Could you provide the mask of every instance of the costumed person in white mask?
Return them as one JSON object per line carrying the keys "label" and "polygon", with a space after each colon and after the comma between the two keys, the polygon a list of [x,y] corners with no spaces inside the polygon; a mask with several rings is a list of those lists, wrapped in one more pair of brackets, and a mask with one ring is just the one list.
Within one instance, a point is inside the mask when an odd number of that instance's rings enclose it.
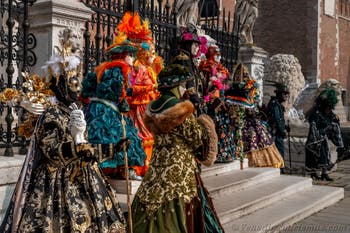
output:
{"label": "costumed person in white mask", "polygon": [[[29,233],[36,232],[53,232],[58,233],[77,232],[126,233],[126,222],[115,195],[98,166],[98,161],[91,144],[87,143],[84,136],[86,125],[83,112],[79,110],[77,101],[80,90],[80,60],[71,54],[71,43],[63,43],[64,47],[60,56],[48,62],[47,67],[50,72],[49,76],[50,80],[49,87],[55,95],[57,100],[55,104],[47,106],[45,110],[38,120],[32,136],[28,154],[26,158],[13,195],[11,201],[0,228],[0,232],[4,233],[25,232]],[[31,108],[28,102],[24,105],[36,113],[41,112],[36,102]],[[118,152],[123,146],[123,142],[118,145],[114,145],[113,149]]]}
{"label": "costumed person in white mask", "polygon": [[145,124],[155,136],[155,142],[150,166],[136,194],[132,204],[133,228],[133,233],[162,233],[166,232],[173,233],[185,232],[190,233],[219,233],[224,232],[215,211],[212,201],[203,185],[199,172],[197,161],[206,165],[210,165],[215,161],[217,150],[217,138],[214,124],[209,116],[202,114],[196,119],[194,115],[195,108],[190,101],[181,101],[181,95],[186,91],[185,84],[193,78],[187,69],[177,64],[173,64],[163,70],[158,77],[158,88],[161,93],[160,97],[149,104],[145,117]]}
{"label": "costumed person in white mask", "polygon": [[214,121],[218,138],[218,152],[216,162],[222,163],[227,162],[232,162],[236,157],[236,148],[234,140],[234,125],[231,124],[231,118],[228,111],[229,107],[225,102],[225,97],[224,92],[226,88],[225,84],[226,80],[229,76],[229,71],[220,63],[221,57],[219,46],[214,45],[210,45],[207,50],[206,57],[207,59],[201,62],[199,68],[204,74],[203,87],[204,85],[204,99],[207,103],[208,113]]}
{"label": "costumed person in white mask", "polygon": [[133,65],[134,70],[130,78],[132,93],[127,99],[131,110],[126,114],[133,122],[138,130],[138,134],[142,141],[142,146],[147,157],[144,162],[144,166],[137,166],[133,167],[135,170],[137,175],[144,176],[148,169],[148,167],[152,154],[152,150],[154,141],[152,133],[145,126],[143,118],[148,104],[159,96],[159,92],[157,90],[157,76],[163,66],[162,61],[159,56],[156,55],[152,36],[152,32],[149,28],[149,24],[148,20],[142,21],[138,13],[134,13],[126,12],[123,17],[121,22],[118,26],[118,31],[125,32],[129,40],[138,46],[138,50],[136,54],[136,59]]}
{"label": "costumed person in white mask", "polygon": [[206,112],[205,107],[205,103],[203,97],[204,90],[203,87],[203,82],[202,84],[203,79],[202,75],[199,70],[196,66],[194,62],[194,58],[195,58],[199,55],[200,47],[201,42],[197,34],[197,30],[194,28],[183,28],[181,35],[179,39],[179,48],[176,56],[172,59],[171,64],[179,64],[186,67],[194,78],[192,81],[187,82],[186,86],[187,90],[185,98],[190,100],[194,105],[197,111],[197,115],[199,115]]}

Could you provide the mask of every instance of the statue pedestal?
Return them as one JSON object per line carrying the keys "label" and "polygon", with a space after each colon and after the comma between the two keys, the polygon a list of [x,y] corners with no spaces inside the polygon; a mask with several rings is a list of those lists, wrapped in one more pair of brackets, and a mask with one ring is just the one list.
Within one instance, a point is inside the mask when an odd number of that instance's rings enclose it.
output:
{"label": "statue pedestal", "polygon": [[55,46],[59,46],[59,33],[66,28],[70,28],[77,37],[77,41],[80,45],[84,44],[83,34],[85,30],[85,22],[91,18],[92,13],[91,9],[87,7],[81,2],[77,0],[73,0],[69,1],[65,0],[39,0],[30,8],[29,15],[31,23],[30,31],[35,35],[37,41],[37,45],[33,52],[38,56],[36,65],[32,68],[31,72],[41,75],[42,73],[41,67],[49,60],[51,56],[55,54]]}
{"label": "statue pedestal", "polygon": [[318,84],[316,83],[310,83],[312,84],[307,84],[307,86],[299,95],[297,99],[294,104],[295,108],[299,110],[303,110],[304,115],[305,114],[309,112],[314,105],[316,99],[316,95],[318,88]]}
{"label": "statue pedestal", "polygon": [[241,45],[241,46],[238,53],[238,62],[245,64],[248,68],[249,73],[252,78],[258,83],[259,83],[259,88],[261,99],[263,96],[263,86],[264,68],[265,62],[268,57],[268,53],[263,49],[262,48],[251,45]]}
{"label": "statue pedestal", "polygon": [[[284,143],[285,145],[285,159],[284,157],[286,167],[292,168],[293,173],[303,174],[305,170],[305,145],[307,138],[309,127],[308,123],[304,123],[299,120],[295,120],[291,119],[289,124],[291,129],[290,134],[290,138],[287,138]],[[289,148],[290,145],[290,150]]]}

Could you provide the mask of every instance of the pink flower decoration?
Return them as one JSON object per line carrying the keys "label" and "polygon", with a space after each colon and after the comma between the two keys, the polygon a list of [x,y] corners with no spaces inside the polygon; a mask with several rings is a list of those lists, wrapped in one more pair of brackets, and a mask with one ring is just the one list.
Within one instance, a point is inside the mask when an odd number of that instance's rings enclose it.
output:
{"label": "pink flower decoration", "polygon": [[217,87],[219,90],[223,90],[223,86],[221,82],[218,80],[213,80],[212,83],[212,85]]}
{"label": "pink flower decoration", "polygon": [[183,36],[183,40],[193,40],[193,35],[190,33],[184,33]]}
{"label": "pink flower decoration", "polygon": [[200,53],[205,54],[207,53],[207,41],[206,37],[202,36],[200,36],[198,37],[200,42],[201,42],[200,47]]}

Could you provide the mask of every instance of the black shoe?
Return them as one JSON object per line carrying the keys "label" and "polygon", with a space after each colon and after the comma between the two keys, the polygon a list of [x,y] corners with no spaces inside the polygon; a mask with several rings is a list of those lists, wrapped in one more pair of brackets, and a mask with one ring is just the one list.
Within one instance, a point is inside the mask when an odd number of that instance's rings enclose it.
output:
{"label": "black shoe", "polygon": [[332,181],[334,180],[327,175],[329,174],[322,174],[321,177],[322,180],[331,181]]}
{"label": "black shoe", "polygon": [[316,173],[311,173],[310,176],[313,180],[319,180],[322,178]]}

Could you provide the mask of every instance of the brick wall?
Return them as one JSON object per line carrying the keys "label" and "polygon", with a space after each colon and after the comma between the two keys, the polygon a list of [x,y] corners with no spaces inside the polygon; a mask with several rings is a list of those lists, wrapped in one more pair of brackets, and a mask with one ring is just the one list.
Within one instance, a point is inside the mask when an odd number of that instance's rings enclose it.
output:
{"label": "brick wall", "polygon": [[[235,4],[236,0],[222,0],[222,8],[226,8],[225,9],[226,12],[230,11],[231,12],[231,16],[233,16],[235,9]],[[217,0],[218,4],[220,1],[221,0]]]}
{"label": "brick wall", "polygon": [[320,20],[319,24],[320,28],[319,37],[319,78],[321,82],[325,81],[326,79],[333,78],[338,79],[338,68],[339,56],[337,47],[338,39],[338,30],[337,21],[335,15],[333,16],[326,15],[324,9],[324,0],[320,0]]}
{"label": "brick wall", "polygon": [[343,0],[338,1],[344,4],[339,4],[338,11],[339,42],[339,61],[338,74],[339,80],[342,84],[342,87],[348,90],[347,101],[346,105],[350,103],[350,3]]}
{"label": "brick wall", "polygon": [[293,54],[298,58],[301,64],[304,75],[308,82],[313,82],[316,80],[317,70],[317,8],[318,0],[278,0],[259,0],[259,16],[256,23],[254,32],[255,42],[256,45],[266,50],[271,56],[278,53]]}

